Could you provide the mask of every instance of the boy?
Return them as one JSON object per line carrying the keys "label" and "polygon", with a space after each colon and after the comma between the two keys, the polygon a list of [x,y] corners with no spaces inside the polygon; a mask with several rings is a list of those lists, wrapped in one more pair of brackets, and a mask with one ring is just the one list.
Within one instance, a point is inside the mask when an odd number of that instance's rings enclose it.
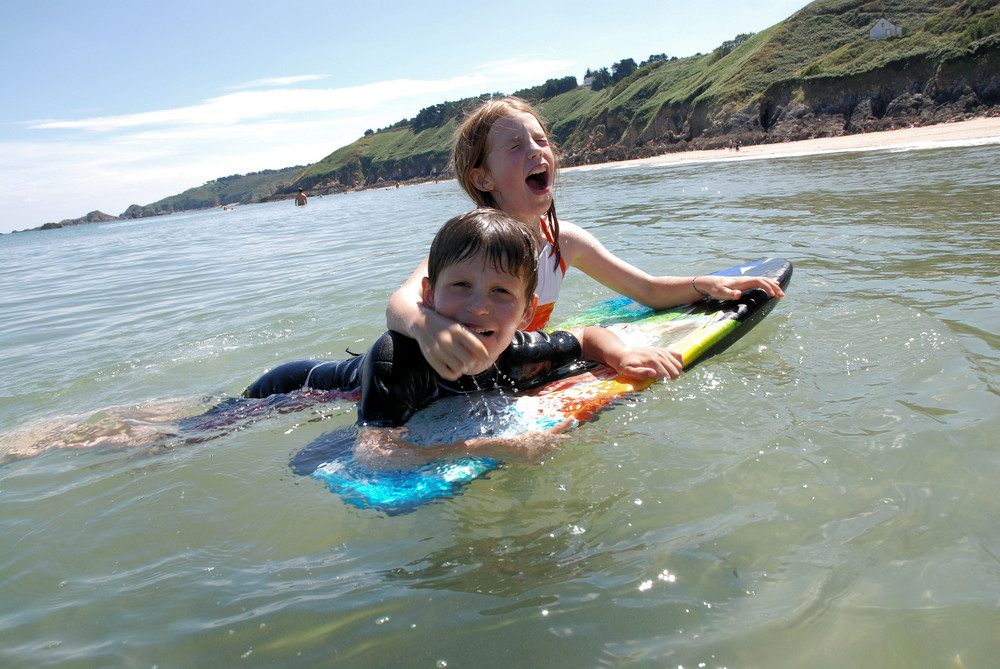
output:
{"label": "boy", "polygon": [[[445,455],[514,453],[523,455],[550,441],[537,434],[504,439],[479,438],[427,447],[410,444],[394,429],[404,424],[417,411],[438,397],[499,388],[522,390],[546,383],[560,367],[585,359],[608,364],[621,375],[635,379],[678,376],[683,368],[680,355],[662,348],[628,348],[611,332],[599,326],[551,333],[518,331],[530,322],[536,301],[538,255],[532,230],[497,209],[478,209],[452,218],[436,234],[429,253],[428,274],[422,281],[422,302],[437,313],[460,322],[484,344],[494,365],[483,373],[450,381],[439,376],[423,357],[416,341],[393,331],[385,332],[365,354],[343,362],[298,361],[284,364],[263,375],[244,392],[244,396],[257,398],[304,388],[361,390],[357,421],[362,427],[355,455],[376,465],[391,460],[394,467],[400,466],[401,457],[416,462],[439,460]],[[572,421],[566,421],[544,434],[555,434],[566,429]]]}

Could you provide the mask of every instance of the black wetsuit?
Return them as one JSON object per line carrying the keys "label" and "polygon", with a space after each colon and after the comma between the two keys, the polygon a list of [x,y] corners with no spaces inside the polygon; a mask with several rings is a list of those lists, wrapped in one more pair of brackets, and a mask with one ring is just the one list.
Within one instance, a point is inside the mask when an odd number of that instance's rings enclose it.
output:
{"label": "black wetsuit", "polygon": [[361,399],[358,405],[358,422],[385,427],[402,425],[417,411],[438,397],[500,388],[524,390],[580,371],[581,347],[578,338],[567,332],[517,332],[510,346],[501,354],[493,367],[479,375],[461,377],[455,381],[448,381],[439,376],[425,360],[416,341],[393,331],[388,331],[381,336],[365,354],[345,361],[331,362],[308,360],[285,363],[267,372],[244,391],[244,397],[257,398],[303,389],[361,391]]}

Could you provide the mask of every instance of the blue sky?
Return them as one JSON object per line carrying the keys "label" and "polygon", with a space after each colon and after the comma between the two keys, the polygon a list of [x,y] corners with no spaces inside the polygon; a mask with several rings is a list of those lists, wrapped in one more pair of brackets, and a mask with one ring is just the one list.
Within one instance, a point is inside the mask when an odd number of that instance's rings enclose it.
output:
{"label": "blue sky", "polygon": [[556,77],[576,75],[632,57],[637,63],[656,53],[682,57],[709,51],[739,33],[763,31],[808,4],[805,0],[708,0],[701,2],[663,0],[508,2],[366,2],[221,0],[121,1],[39,0],[19,3],[4,1],[0,44],[0,210],[0,232],[29,228],[98,210],[118,216],[131,204],[147,204],[220,176],[313,163],[364,133],[413,116],[425,106],[488,92],[511,92]]}

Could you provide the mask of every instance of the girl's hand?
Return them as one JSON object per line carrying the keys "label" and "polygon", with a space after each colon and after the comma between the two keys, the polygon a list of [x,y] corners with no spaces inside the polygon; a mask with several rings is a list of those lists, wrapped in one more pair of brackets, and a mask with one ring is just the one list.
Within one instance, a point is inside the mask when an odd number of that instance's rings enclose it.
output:
{"label": "girl's hand", "polygon": [[424,314],[426,327],[415,332],[417,341],[426,360],[441,377],[452,381],[463,375],[482,373],[492,364],[487,350],[479,339],[460,324],[439,314],[428,308],[420,306]]}
{"label": "girl's hand", "polygon": [[739,299],[744,291],[759,288],[764,290],[769,296],[781,298],[785,295],[778,282],[768,278],[747,276],[735,277],[712,275],[702,275],[693,278],[692,285],[701,297],[709,297],[720,300],[734,300]]}
{"label": "girl's hand", "polygon": [[628,378],[639,380],[654,378],[664,378],[677,379],[683,370],[683,359],[680,353],[672,350],[656,347],[634,347],[626,349],[614,366],[619,375]]}

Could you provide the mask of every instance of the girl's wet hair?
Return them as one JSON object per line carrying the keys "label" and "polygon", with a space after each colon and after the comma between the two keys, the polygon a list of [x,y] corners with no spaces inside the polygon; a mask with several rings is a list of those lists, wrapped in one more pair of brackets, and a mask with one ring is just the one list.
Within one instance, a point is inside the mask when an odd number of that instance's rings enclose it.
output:
{"label": "girl's wet hair", "polygon": [[[488,135],[495,122],[502,117],[525,113],[533,115],[552,144],[545,124],[534,107],[523,99],[513,96],[490,99],[468,115],[457,130],[452,153],[452,167],[458,181],[463,189],[479,207],[499,208],[491,192],[479,190],[472,182],[472,170],[483,166],[488,152]],[[546,215],[553,240],[553,247],[558,261],[561,255],[559,247],[559,225],[553,200]],[[552,182],[554,181],[558,166],[553,164]]]}
{"label": "girl's wet hair", "polygon": [[523,282],[526,302],[530,303],[537,285],[538,255],[533,232],[527,226],[497,209],[481,208],[456,216],[445,223],[435,236],[430,249],[428,260],[428,278],[434,287],[439,276],[445,268],[468,259],[480,257],[498,271],[517,277]]}

